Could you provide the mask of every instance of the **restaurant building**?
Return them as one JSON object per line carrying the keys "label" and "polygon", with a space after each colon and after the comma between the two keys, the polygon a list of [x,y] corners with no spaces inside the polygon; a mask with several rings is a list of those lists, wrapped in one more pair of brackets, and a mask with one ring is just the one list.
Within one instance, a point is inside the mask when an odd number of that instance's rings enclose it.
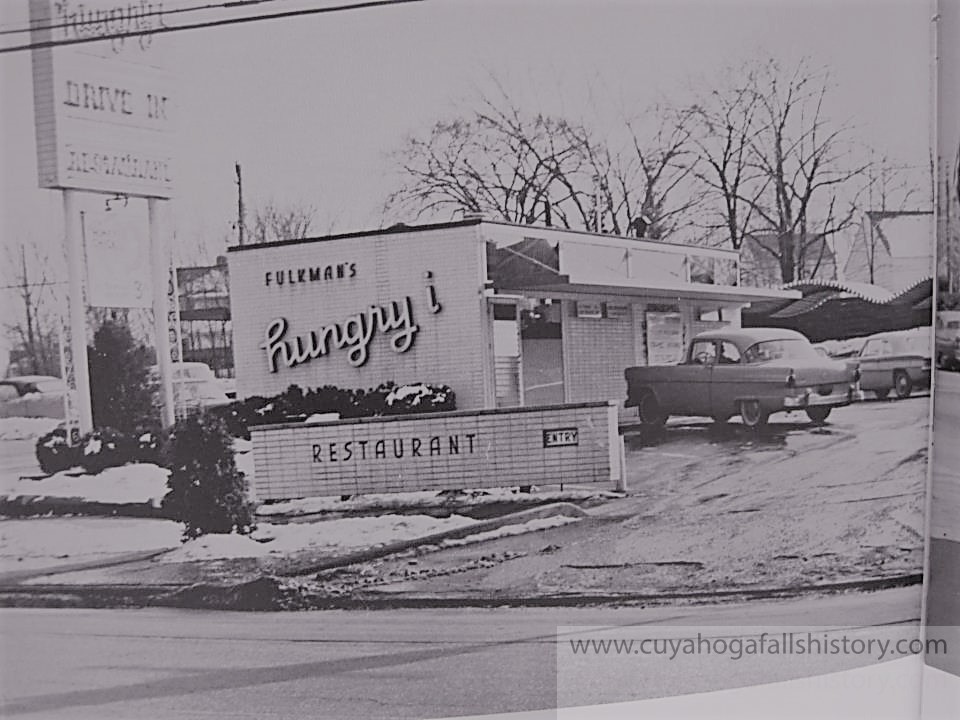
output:
{"label": "restaurant building", "polygon": [[486,409],[614,400],[622,407],[625,391],[623,372],[627,366],[678,362],[690,335],[722,325],[740,326],[742,310],[755,302],[799,298],[799,292],[741,287],[738,253],[732,251],[477,219],[233,247],[228,256],[238,397],[278,394],[294,383],[302,387],[334,385],[346,388],[373,388],[384,382],[446,384],[456,392],[458,409]]}

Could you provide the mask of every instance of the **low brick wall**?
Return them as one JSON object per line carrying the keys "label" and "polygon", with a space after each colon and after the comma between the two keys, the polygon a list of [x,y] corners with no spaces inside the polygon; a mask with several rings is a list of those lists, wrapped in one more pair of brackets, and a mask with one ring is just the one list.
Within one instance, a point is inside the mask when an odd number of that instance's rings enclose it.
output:
{"label": "low brick wall", "polygon": [[497,410],[459,411],[411,416],[336,421],[325,423],[288,423],[251,428],[255,473],[253,488],[257,500],[277,500],[317,496],[574,483],[620,483],[622,477],[620,443],[617,426],[617,408],[613,402],[587,403]]}

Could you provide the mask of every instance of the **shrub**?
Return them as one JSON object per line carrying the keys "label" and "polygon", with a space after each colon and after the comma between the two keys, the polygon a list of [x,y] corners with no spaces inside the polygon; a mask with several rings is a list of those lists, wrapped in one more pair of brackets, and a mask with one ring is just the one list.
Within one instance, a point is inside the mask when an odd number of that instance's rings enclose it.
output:
{"label": "shrub", "polygon": [[117,431],[111,428],[101,428],[85,435],[79,444],[80,452],[80,464],[88,474],[97,474],[110,467],[117,467],[135,461],[136,441],[133,437]]}
{"label": "shrub", "polygon": [[35,448],[36,457],[43,472],[49,475],[80,465],[81,454],[79,445],[68,445],[66,428],[57,428],[38,439]]}
{"label": "shrub", "polygon": [[329,386],[305,390],[293,384],[280,395],[269,398],[254,396],[211,411],[215,415],[223,420],[232,436],[250,439],[249,430],[252,426],[301,420],[314,414],[337,413],[343,418],[350,418],[456,410],[455,393],[446,385],[415,384],[399,387],[390,381],[370,390],[352,390]]}
{"label": "shrub", "polygon": [[181,419],[173,428],[165,452],[165,464],[170,470],[168,481],[169,490],[162,503],[169,516],[185,524],[184,539],[194,538],[207,533],[225,533],[236,532],[246,535],[254,529],[252,507],[247,497],[247,484],[244,475],[236,469],[231,437],[223,420],[211,414],[200,414]]}
{"label": "shrub", "polygon": [[95,332],[93,346],[88,349],[92,412],[95,425],[100,428],[113,428],[124,433],[133,433],[139,427],[157,420],[154,404],[154,383],[150,377],[150,353],[146,347],[137,344],[126,326],[114,321],[107,321]]}

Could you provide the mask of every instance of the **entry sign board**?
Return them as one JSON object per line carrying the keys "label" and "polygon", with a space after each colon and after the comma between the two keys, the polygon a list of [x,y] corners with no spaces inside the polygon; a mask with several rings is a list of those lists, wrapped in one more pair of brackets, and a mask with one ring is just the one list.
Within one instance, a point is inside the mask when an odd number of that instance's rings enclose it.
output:
{"label": "entry sign board", "polygon": [[[32,52],[35,121],[37,140],[39,186],[44,188],[84,190],[156,198],[170,198],[173,184],[173,86],[157,45],[159,37],[149,33],[163,26],[163,2],[150,0],[30,0],[31,34],[33,43],[54,43],[54,47],[37,47]],[[56,45],[56,43],[89,39],[88,43]],[[126,37],[98,40],[97,38],[130,34]]]}
{"label": "entry sign board", "polygon": [[568,428],[546,429],[543,432],[543,444],[544,448],[571,446],[575,446],[579,444],[578,429],[573,426]]}

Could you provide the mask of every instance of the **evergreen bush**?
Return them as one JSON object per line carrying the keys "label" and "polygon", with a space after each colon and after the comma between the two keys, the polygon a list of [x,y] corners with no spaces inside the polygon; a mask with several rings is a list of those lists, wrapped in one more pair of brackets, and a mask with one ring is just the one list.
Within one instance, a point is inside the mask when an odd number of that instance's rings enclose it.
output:
{"label": "evergreen bush", "polygon": [[254,528],[252,506],[247,497],[247,483],[243,474],[236,469],[231,436],[223,420],[210,413],[203,413],[182,419],[174,426],[165,450],[165,465],[169,468],[168,491],[163,500],[163,507],[169,516],[185,524],[184,539],[191,539],[207,533],[232,533],[249,534]]}
{"label": "evergreen bush", "polygon": [[94,425],[98,428],[112,428],[120,432],[131,434],[144,425],[157,422],[157,416],[154,404],[155,384],[150,375],[151,354],[143,344],[137,344],[128,328],[124,325],[108,319],[95,331],[93,346],[88,348],[91,400]]}

